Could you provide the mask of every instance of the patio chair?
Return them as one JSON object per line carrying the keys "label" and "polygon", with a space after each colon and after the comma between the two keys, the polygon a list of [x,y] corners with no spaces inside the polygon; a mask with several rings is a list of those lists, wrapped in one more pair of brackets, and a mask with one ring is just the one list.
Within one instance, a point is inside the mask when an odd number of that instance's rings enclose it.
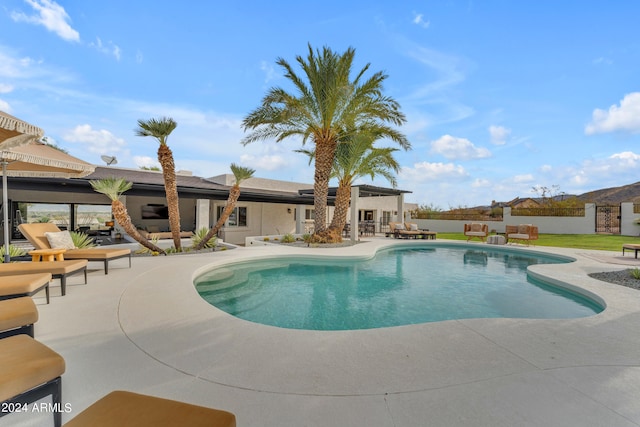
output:
{"label": "patio chair", "polygon": [[52,274],[48,272],[44,273],[23,274],[11,276],[4,276],[0,282],[0,300],[2,300],[27,296],[31,297],[39,292],[43,289],[45,290],[47,304],[49,304],[50,300],[49,284],[52,279]]}
{"label": "patio chair", "polygon": [[[61,376],[65,371],[65,361],[60,355],[45,345],[24,334],[20,334],[6,338],[0,340],[0,404],[3,408],[0,412],[0,417],[8,415],[21,409],[25,412],[26,406],[47,396],[52,395],[54,427],[58,427],[62,425],[61,411],[63,406],[61,395]],[[22,412],[20,415],[25,416]]]}
{"label": "patio chair", "polygon": [[235,415],[229,412],[156,397],[123,391],[114,391],[99,400],[65,424],[65,427],[153,427],[157,426],[172,427],[236,427]]}
{"label": "patio chair", "polygon": [[61,292],[63,296],[66,295],[66,277],[83,272],[84,274],[84,283],[87,284],[87,274],[86,269],[88,261],[84,259],[76,260],[53,261],[35,262],[27,262],[5,263],[0,264],[0,276],[12,276],[41,273],[49,273],[54,279],[59,278],[61,283]]}
{"label": "patio chair", "polygon": [[467,236],[467,242],[474,238],[477,238],[484,242],[488,235],[489,231],[487,224],[477,223],[469,223],[464,225],[464,235]]}
{"label": "patio chair", "polygon": [[[108,248],[99,247],[95,248],[67,249],[63,255],[65,259],[70,260],[84,259],[90,261],[99,261],[104,263],[104,268],[105,274],[108,274],[108,266],[110,261],[125,257],[129,257],[129,267],[131,267],[131,250],[123,248]],[[18,226],[19,230],[36,249],[52,249],[46,233],[60,233],[61,231],[54,223],[25,223]]]}
{"label": "patio chair", "polygon": [[10,299],[0,301],[0,339],[20,334],[26,334],[34,338],[34,324],[38,319],[38,312],[33,300],[29,297],[22,297],[18,298]]}
{"label": "patio chair", "polygon": [[506,225],[505,230],[506,238],[508,242],[524,242],[528,245],[534,240],[538,240],[538,227],[531,224],[521,224],[517,226]]}

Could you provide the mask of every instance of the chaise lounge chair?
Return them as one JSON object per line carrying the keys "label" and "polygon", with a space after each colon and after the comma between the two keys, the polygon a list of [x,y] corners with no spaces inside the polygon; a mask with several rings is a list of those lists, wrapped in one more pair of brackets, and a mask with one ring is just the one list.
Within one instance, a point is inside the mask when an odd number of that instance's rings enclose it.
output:
{"label": "chaise lounge chair", "polygon": [[468,224],[464,224],[464,235],[467,236],[467,242],[474,238],[479,238],[483,243],[487,237],[489,232],[487,224],[477,223],[472,223]]}
{"label": "chaise lounge chair", "polygon": [[38,319],[38,312],[33,300],[29,297],[22,297],[18,298],[10,299],[0,301],[0,340],[13,335],[25,334],[34,337],[34,324]]}
{"label": "chaise lounge chair", "polygon": [[[61,412],[63,408],[61,394],[61,376],[65,371],[65,361],[59,354],[24,333],[6,338],[0,340],[0,403],[3,409],[0,413],[0,417],[22,410],[28,405],[50,395],[52,396],[54,427],[60,427],[62,423]],[[15,417],[25,414],[11,415]]]}
{"label": "chaise lounge chair", "polygon": [[[108,263],[110,261],[125,257],[129,257],[129,267],[131,267],[131,250],[119,248],[107,248],[97,247],[99,248],[67,249],[64,253],[64,259],[70,260],[84,259],[90,261],[99,261],[104,263],[104,268],[105,274],[108,274]],[[18,226],[19,230],[36,249],[52,249],[46,233],[60,233],[61,231],[54,223],[23,223]]]}
{"label": "chaise lounge chair", "polygon": [[426,239],[435,239],[437,234],[437,233],[432,231],[426,230],[420,230],[416,223],[403,223],[389,222],[390,231],[396,239],[401,238],[408,239],[412,238],[415,239],[419,238]]}
{"label": "chaise lounge chair", "polygon": [[84,273],[84,283],[87,284],[87,274],[86,269],[88,261],[84,259],[76,260],[53,261],[35,262],[27,262],[5,263],[0,264],[0,276],[11,276],[30,275],[38,273],[47,273],[51,274],[52,278],[59,278],[61,283],[61,292],[63,296],[66,295],[66,277],[82,272]]}
{"label": "chaise lounge chair", "polygon": [[24,274],[12,276],[3,276],[0,282],[0,300],[16,298],[26,296],[30,297],[41,291],[43,289],[45,289],[47,305],[50,301],[49,285],[52,278],[52,274],[48,272],[44,273]]}
{"label": "chaise lounge chair", "polygon": [[65,427],[154,427],[158,426],[171,427],[180,427],[184,426],[197,427],[236,427],[235,415],[229,412],[156,397],[123,391],[114,391],[99,400],[65,424]]}

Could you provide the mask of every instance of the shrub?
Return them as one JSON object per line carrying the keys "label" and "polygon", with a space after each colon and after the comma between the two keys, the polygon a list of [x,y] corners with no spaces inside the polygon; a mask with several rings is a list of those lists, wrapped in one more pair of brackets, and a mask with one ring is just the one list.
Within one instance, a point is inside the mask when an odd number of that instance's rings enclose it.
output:
{"label": "shrub", "polygon": [[270,238],[268,237],[265,237],[264,236],[263,241],[267,242],[270,241]]}
{"label": "shrub", "polygon": [[637,267],[631,270],[630,271],[630,275],[635,279],[640,280],[640,269]]}
{"label": "shrub", "polygon": [[282,238],[282,242],[285,243],[292,243],[296,240],[292,233],[286,233]]}
{"label": "shrub", "polygon": [[[200,243],[206,236],[209,231],[206,227],[202,227],[195,232],[191,238],[192,243],[193,247],[197,247]],[[217,239],[214,235],[211,239],[204,244],[204,248],[214,248],[217,243]]]}

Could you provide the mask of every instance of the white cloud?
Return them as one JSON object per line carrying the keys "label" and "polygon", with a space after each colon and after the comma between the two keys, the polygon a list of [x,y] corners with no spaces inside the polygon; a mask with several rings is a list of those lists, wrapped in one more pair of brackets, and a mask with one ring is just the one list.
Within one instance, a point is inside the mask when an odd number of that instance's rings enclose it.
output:
{"label": "white cloud", "polygon": [[135,156],[134,155],[133,160],[137,167],[148,167],[146,168],[155,167],[160,167],[160,165],[157,159],[158,158],[154,158],[147,156]]}
{"label": "white cloud", "polygon": [[125,148],[126,144],[125,140],[117,137],[107,130],[95,130],[88,124],[75,126],[77,127],[63,135],[65,141],[75,143],[82,143],[86,150],[92,153],[113,155],[120,152]]}
{"label": "white cloud", "polygon": [[613,64],[613,61],[611,59],[604,57],[598,57],[591,62],[596,65],[601,65],[601,64],[605,65],[609,65]]}
{"label": "white cloud", "polygon": [[4,101],[5,100],[0,99],[0,110],[5,111],[3,112],[11,113],[12,110],[8,102]]}
{"label": "white cloud", "polygon": [[89,46],[104,54],[111,55],[115,57],[118,62],[121,58],[121,48],[110,41],[105,45],[99,37],[96,37],[96,41],[89,43]]}
{"label": "white cloud", "polygon": [[483,147],[477,147],[467,139],[463,138],[454,137],[450,135],[445,135],[431,142],[431,152],[443,155],[446,159],[460,159],[465,160],[483,158],[491,157],[491,152],[487,149]]}
{"label": "white cloud", "polygon": [[260,65],[260,70],[264,72],[265,76],[265,78],[264,82],[267,83],[272,80],[276,77],[276,73],[274,68],[272,64],[267,62],[268,61],[262,61]]}
{"label": "white cloud", "polygon": [[79,41],[80,37],[78,32],[72,28],[68,22],[70,18],[63,7],[51,0],[24,0],[38,13],[34,15],[28,15],[22,12],[12,12],[11,16],[14,21],[19,22],[25,22],[37,25],[42,25],[48,30],[56,34],[65,40],[70,41]]}
{"label": "white cloud", "polygon": [[542,165],[540,168],[541,171],[544,172],[551,172],[553,169],[554,168],[550,165]]}
{"label": "white cloud", "polygon": [[430,25],[430,21],[427,20],[425,21],[423,14],[414,12],[414,18],[412,22],[417,25],[421,26],[421,27],[427,29]]}
{"label": "white cloud", "polygon": [[9,93],[13,91],[14,89],[14,87],[13,86],[8,84],[0,83],[0,93]]}
{"label": "white cloud", "polygon": [[634,92],[626,95],[621,101],[619,105],[612,105],[607,111],[600,109],[594,109],[592,116],[592,121],[585,127],[585,133],[588,135],[599,133],[618,132],[640,133],[640,92]]}
{"label": "white cloud", "polygon": [[409,167],[403,167],[399,174],[404,179],[421,182],[430,181],[430,182],[442,180],[460,180],[465,179],[469,176],[462,165],[456,165],[452,163],[440,163],[420,162],[422,163],[416,163],[413,168]]}
{"label": "white cloud", "polygon": [[504,145],[511,134],[511,130],[501,126],[490,125],[489,131],[492,144],[497,145]]}
{"label": "white cloud", "polygon": [[534,181],[534,178],[532,174],[524,174],[520,175],[517,175],[513,177],[513,182],[520,184],[521,183],[528,183]]}
{"label": "white cloud", "polygon": [[274,171],[285,167],[288,163],[286,159],[280,155],[269,155],[257,156],[249,154],[242,154],[240,157],[240,162],[246,166],[257,170],[261,170]]}
{"label": "white cloud", "polygon": [[480,178],[476,178],[472,183],[471,186],[474,188],[488,188],[491,186],[491,182],[489,180]]}

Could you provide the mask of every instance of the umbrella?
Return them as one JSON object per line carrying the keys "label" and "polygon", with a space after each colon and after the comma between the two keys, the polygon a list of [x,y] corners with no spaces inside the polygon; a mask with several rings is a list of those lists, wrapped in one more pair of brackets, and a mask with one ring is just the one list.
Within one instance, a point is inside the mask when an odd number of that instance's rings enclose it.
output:
{"label": "umbrella", "polygon": [[20,120],[0,110],[0,149],[6,149],[25,144],[35,139],[42,137],[44,133],[42,129]]}
{"label": "umbrella", "polygon": [[3,197],[3,208],[5,252],[4,257],[5,263],[10,260],[9,252],[8,199],[8,194],[7,176],[32,177],[60,177],[64,178],[81,177],[91,174],[96,167],[81,160],[52,147],[38,142],[32,141],[25,144],[6,149],[0,144],[0,161],[2,165]]}

